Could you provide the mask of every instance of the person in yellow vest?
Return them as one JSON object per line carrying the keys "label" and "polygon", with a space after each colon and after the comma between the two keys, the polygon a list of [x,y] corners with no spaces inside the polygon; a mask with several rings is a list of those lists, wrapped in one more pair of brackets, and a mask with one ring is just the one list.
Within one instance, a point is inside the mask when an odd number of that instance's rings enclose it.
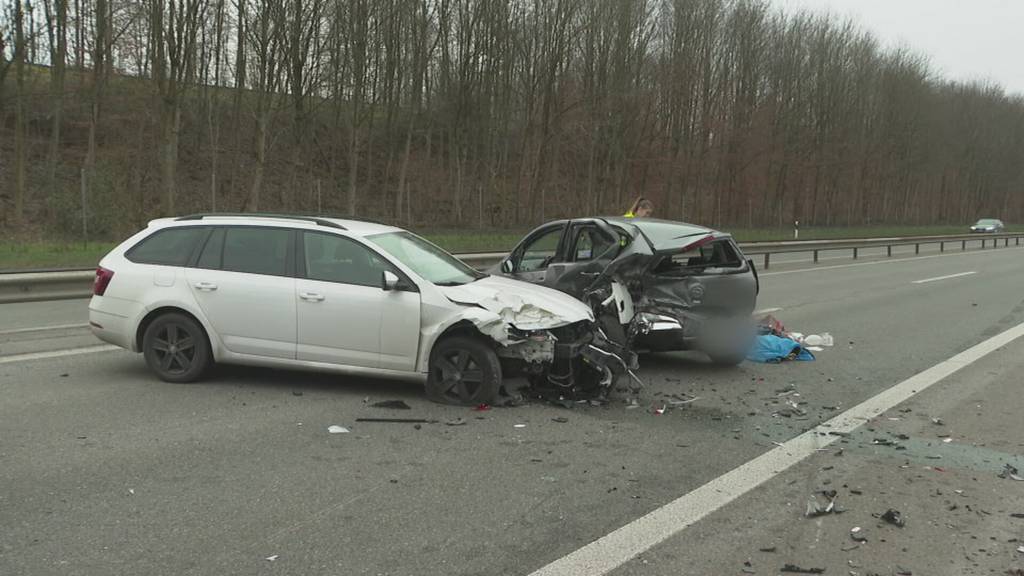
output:
{"label": "person in yellow vest", "polygon": [[643,197],[638,197],[624,216],[627,218],[640,218],[649,216],[653,213],[654,207],[653,203],[649,200]]}

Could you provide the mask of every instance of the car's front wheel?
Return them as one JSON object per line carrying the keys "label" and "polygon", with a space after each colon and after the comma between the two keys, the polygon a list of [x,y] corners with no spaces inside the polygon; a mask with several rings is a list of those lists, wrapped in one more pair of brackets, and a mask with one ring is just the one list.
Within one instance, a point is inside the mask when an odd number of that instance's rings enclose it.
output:
{"label": "car's front wheel", "polygon": [[148,365],[163,381],[179,383],[192,382],[201,378],[212,362],[212,356],[208,339],[202,327],[192,318],[180,313],[169,313],[160,316],[150,323],[143,335],[143,354]]}
{"label": "car's front wheel", "polygon": [[502,380],[502,373],[499,360],[493,349],[479,339],[461,336],[454,336],[445,339],[436,344],[431,353],[426,390],[427,397],[436,402],[461,405],[493,404],[497,398]]}

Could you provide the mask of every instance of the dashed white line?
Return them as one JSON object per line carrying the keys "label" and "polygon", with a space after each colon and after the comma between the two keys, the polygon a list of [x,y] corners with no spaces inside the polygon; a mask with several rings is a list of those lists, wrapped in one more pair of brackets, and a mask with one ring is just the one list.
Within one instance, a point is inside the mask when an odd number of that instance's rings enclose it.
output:
{"label": "dashed white line", "polygon": [[1024,335],[1024,323],[1014,327],[982,342],[880,393],[813,429],[802,434],[632,522],[533,572],[530,576],[595,576],[609,573],[644,552],[661,543],[839,439],[840,435],[851,432],[873,418],[921,392],[959,370],[975,362]]}
{"label": "dashed white line", "polygon": [[0,331],[0,336],[7,335],[36,332],[71,329],[82,328],[87,328],[89,324],[83,323],[79,324],[66,324],[24,328]]}
{"label": "dashed white line", "polygon": [[972,275],[977,273],[977,271],[971,271],[960,273],[947,275],[943,276],[924,279],[912,281],[913,284],[921,284],[944,280],[949,279],[962,277]]}
{"label": "dashed white line", "polygon": [[85,347],[53,351],[28,353],[8,356],[0,356],[0,364],[4,364],[35,360],[39,360],[56,358],[121,350],[118,346],[104,344]]}

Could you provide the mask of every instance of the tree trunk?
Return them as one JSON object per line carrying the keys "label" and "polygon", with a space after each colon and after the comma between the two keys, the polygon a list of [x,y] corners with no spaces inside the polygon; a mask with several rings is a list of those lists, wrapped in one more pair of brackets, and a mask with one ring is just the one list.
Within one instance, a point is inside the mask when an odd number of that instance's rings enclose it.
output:
{"label": "tree trunk", "polygon": [[176,177],[178,154],[178,143],[180,128],[180,106],[177,102],[165,103],[161,115],[160,166],[162,181],[162,195],[161,208],[163,216],[171,216],[175,214],[176,208]]}
{"label": "tree trunk", "polygon": [[26,165],[25,118],[25,69],[26,43],[24,29],[24,14],[21,0],[15,0],[15,69],[16,89],[15,112],[15,180],[14,212],[13,216],[15,224],[19,225],[23,222],[26,191]]}

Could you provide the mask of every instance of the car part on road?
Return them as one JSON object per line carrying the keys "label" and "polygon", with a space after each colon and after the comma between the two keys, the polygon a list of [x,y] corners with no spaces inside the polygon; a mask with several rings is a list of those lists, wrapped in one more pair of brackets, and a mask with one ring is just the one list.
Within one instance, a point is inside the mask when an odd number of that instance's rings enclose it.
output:
{"label": "car part on road", "polygon": [[780,570],[780,572],[790,573],[811,574],[822,574],[825,572],[825,568],[819,568],[815,567],[811,568],[805,568],[792,564],[786,563]]}
{"label": "car part on road", "polygon": [[143,338],[143,351],[145,359],[150,368],[164,381],[179,383],[193,382],[201,377],[211,364],[211,358],[209,342],[203,329],[194,319],[179,313],[169,313],[160,316],[153,320],[146,329]]}
{"label": "car part on road", "polygon": [[388,409],[411,410],[411,407],[402,400],[385,400],[370,404],[371,407]]}
{"label": "car part on road", "polygon": [[888,523],[896,526],[902,528],[905,526],[905,520],[900,512],[894,509],[888,509],[885,513],[880,516],[880,518]]}
{"label": "car part on road", "polygon": [[405,423],[422,424],[437,423],[437,420],[412,418],[356,418],[355,422],[376,423]]}
{"label": "car part on road", "polygon": [[1002,471],[998,475],[999,478],[1015,480],[1016,481],[1024,481],[1024,477],[1021,477],[1017,468],[1008,463],[1007,463]]}
{"label": "car part on road", "polygon": [[328,427],[328,432],[331,434],[336,434],[349,433],[350,430],[342,426],[336,425],[332,425]]}

